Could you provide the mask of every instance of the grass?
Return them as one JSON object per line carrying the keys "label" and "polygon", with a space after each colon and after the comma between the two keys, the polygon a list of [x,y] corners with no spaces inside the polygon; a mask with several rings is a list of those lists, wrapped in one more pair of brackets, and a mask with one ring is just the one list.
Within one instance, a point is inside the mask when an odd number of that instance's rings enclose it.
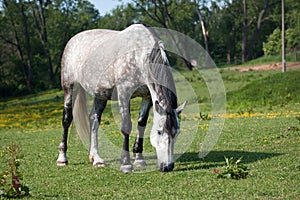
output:
{"label": "grass", "polygon": [[[265,64],[273,63],[282,62],[282,57],[279,53],[279,55],[271,55],[265,56],[265,55],[255,59],[249,61],[244,63],[236,63],[240,66],[251,66]],[[297,54],[293,53],[287,53],[286,56],[286,62],[299,62],[300,60],[300,51],[297,51]],[[231,67],[235,65],[231,64],[218,63],[217,65],[221,67]]]}
{"label": "grass", "polygon": [[[62,91],[51,91],[23,98],[0,101],[0,173],[5,167],[2,154],[2,146],[14,143],[19,145],[24,156],[19,169],[23,174],[24,183],[30,190],[30,196],[23,197],[26,199],[164,199],[298,199],[300,195],[299,187],[300,181],[300,166],[299,162],[300,132],[288,127],[300,127],[300,122],[296,117],[300,116],[298,83],[299,71],[294,71],[284,75],[279,72],[248,72],[242,73],[224,70],[221,74],[228,94],[228,106],[232,109],[225,115],[226,119],[221,136],[211,152],[203,159],[199,159],[198,154],[202,143],[209,126],[210,121],[200,121],[200,116],[191,116],[183,112],[181,118],[188,125],[182,127],[182,132],[178,139],[176,154],[185,153],[176,160],[174,171],[169,173],[160,173],[156,168],[155,150],[151,146],[148,137],[145,142],[145,151],[147,155],[149,171],[138,170],[132,174],[123,174],[119,172],[119,159],[122,140],[118,124],[111,118],[115,116],[108,111],[104,114],[101,126],[102,132],[101,138],[106,137],[113,143],[116,151],[104,150],[100,151],[110,166],[103,168],[93,168],[88,161],[88,151],[72,130],[69,139],[69,166],[61,168],[55,165],[57,157],[57,149],[61,136],[61,127]],[[243,157],[242,162],[248,168],[250,173],[248,178],[240,180],[220,179],[213,173],[216,168],[222,171],[225,165],[224,156],[237,159]],[[205,87],[205,83],[197,73],[189,72],[182,73],[189,81],[196,93],[201,112],[210,113],[209,93]],[[284,105],[275,101],[278,94],[274,92],[286,87],[290,88],[289,92],[293,99],[287,98]],[[267,105],[259,103],[264,94],[273,101],[272,109]],[[132,104],[132,113],[134,120],[138,113],[137,105],[140,100],[136,99]],[[240,111],[239,107],[247,108],[249,101],[257,106],[250,112]],[[256,91],[252,101],[245,97],[250,91]],[[197,132],[192,132],[189,123],[197,126]],[[287,80],[286,85],[281,86],[276,80]],[[262,91],[272,87],[272,94],[267,94]],[[235,98],[240,101],[237,106]],[[177,148],[189,147],[183,150]]]}
{"label": "grass", "polygon": [[283,74],[281,73],[276,73],[268,76],[258,81],[254,81],[244,86],[238,91],[232,91],[227,93],[227,96],[230,102],[229,103],[232,107],[237,108],[236,104],[241,108],[257,107],[255,106],[263,107],[270,107],[278,105],[283,105],[290,103],[295,103],[300,102],[300,70],[294,71],[289,71]]}

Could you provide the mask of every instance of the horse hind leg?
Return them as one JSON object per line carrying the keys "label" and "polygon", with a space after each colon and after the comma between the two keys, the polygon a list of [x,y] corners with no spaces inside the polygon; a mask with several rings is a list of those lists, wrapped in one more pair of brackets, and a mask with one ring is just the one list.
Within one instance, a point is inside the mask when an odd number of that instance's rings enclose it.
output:
{"label": "horse hind leg", "polygon": [[58,148],[58,153],[59,153],[57,161],[57,166],[64,166],[68,165],[68,159],[66,154],[67,152],[68,147],[67,144],[68,134],[68,130],[70,126],[73,119],[72,108],[72,87],[69,87],[71,88],[65,90],[64,99],[64,105],[62,122],[63,130],[62,139],[60,144]]}
{"label": "horse hind leg", "polygon": [[143,97],[141,105],[140,110],[138,121],[138,127],[137,125],[138,134],[135,140],[135,142],[133,148],[133,158],[135,159],[134,164],[134,165],[138,167],[142,167],[146,166],[146,163],[143,154],[143,147],[144,133],[145,131],[148,118],[150,109],[152,105],[152,102],[150,97]]}
{"label": "horse hind leg", "polygon": [[92,163],[94,167],[101,167],[105,166],[105,163],[103,159],[101,158],[100,157],[98,150],[98,131],[101,120],[101,116],[106,106],[107,102],[106,100],[102,100],[95,98],[92,110],[90,114],[90,129],[91,137],[90,150],[90,154],[89,159]]}

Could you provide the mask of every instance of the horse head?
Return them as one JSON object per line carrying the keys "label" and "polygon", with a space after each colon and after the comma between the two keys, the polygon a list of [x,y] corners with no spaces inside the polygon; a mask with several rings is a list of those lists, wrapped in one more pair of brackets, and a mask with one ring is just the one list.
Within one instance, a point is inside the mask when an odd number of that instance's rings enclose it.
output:
{"label": "horse head", "polygon": [[178,117],[181,112],[184,108],[187,102],[185,102],[177,108],[173,109],[170,107],[161,104],[157,101],[155,101],[154,106],[154,114],[153,125],[150,136],[151,145],[156,148],[157,157],[159,170],[162,172],[172,171],[174,167],[174,147],[177,137],[180,132],[180,126]]}

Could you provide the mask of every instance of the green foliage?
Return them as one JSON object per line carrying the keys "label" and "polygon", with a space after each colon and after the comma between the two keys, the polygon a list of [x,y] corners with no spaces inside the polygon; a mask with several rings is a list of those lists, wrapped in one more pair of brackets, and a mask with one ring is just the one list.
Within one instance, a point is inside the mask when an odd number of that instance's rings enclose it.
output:
{"label": "green foliage", "polygon": [[[268,56],[271,55],[277,55],[281,53],[282,43],[282,39],[281,30],[278,28],[276,28],[271,35],[268,36],[267,42],[265,42],[263,43],[263,47],[264,55]],[[298,49],[300,49],[300,38],[299,29],[293,28],[288,28],[285,33],[286,51],[289,52],[293,52]]]}
{"label": "green foliage", "polygon": [[0,197],[2,196],[10,198],[14,198],[18,197],[18,198],[29,195],[29,188],[23,184],[22,184],[21,180],[23,179],[23,176],[19,169],[21,163],[22,157],[20,153],[20,148],[18,145],[12,144],[11,145],[3,147],[3,154],[5,160],[6,158],[7,169],[2,172],[0,179]]}
{"label": "green foliage", "polygon": [[98,27],[103,29],[122,30],[139,20],[137,15],[131,4],[127,4],[129,5],[123,5],[119,6],[112,10],[112,12],[105,15],[101,17],[101,20],[98,20]]}
{"label": "green foliage", "polygon": [[268,56],[269,55],[276,55],[280,54],[282,44],[281,35],[281,30],[278,28],[276,28],[271,35],[270,34],[266,42],[263,43],[263,47],[264,55]]}
{"label": "green foliage", "polygon": [[214,173],[218,174],[217,178],[229,178],[238,180],[241,179],[246,179],[249,174],[249,170],[246,166],[241,163],[242,159],[242,157],[241,157],[235,161],[234,161],[233,157],[230,158],[224,157],[225,159],[225,168],[223,172],[221,172],[217,169],[214,169]]}
{"label": "green foliage", "polygon": [[290,28],[287,30],[286,31],[286,37],[287,47],[286,45],[287,51],[290,51],[296,49],[300,49],[300,35],[299,30],[300,32],[300,27],[298,28]]}

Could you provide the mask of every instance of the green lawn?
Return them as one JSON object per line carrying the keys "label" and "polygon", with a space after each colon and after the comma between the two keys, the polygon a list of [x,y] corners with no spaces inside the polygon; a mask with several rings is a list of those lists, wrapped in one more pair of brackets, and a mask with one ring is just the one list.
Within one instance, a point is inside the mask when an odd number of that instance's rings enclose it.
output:
{"label": "green lawn", "polygon": [[[184,112],[180,119],[185,122],[175,148],[177,155],[181,155],[175,162],[174,172],[162,173],[156,170],[155,150],[151,147],[148,134],[145,143],[145,149],[148,166],[145,170],[137,170],[132,174],[122,174],[119,170],[119,160],[122,138],[119,132],[119,125],[113,119],[113,115],[108,109],[104,114],[101,126],[102,130],[100,139],[105,138],[112,143],[115,151],[99,149],[108,163],[108,167],[102,168],[93,168],[88,161],[88,151],[72,129],[69,139],[69,166],[61,168],[56,166],[57,149],[61,136],[61,113],[63,97],[62,91],[52,91],[16,99],[4,100],[0,102],[0,174],[6,167],[2,146],[13,143],[20,146],[24,156],[21,162],[20,170],[23,174],[23,182],[30,190],[30,196],[25,196],[24,199],[191,199],[299,199],[300,193],[299,187],[300,183],[300,121],[296,118],[300,116],[300,94],[299,89],[300,71],[292,71],[284,75],[279,72],[250,72],[240,73],[222,69],[221,73],[228,96],[228,111],[222,133],[217,143],[209,154],[203,159],[199,159],[198,154],[202,143],[209,126],[210,120],[200,121],[200,116],[191,116]],[[242,162],[251,170],[248,178],[240,180],[224,179],[218,179],[213,169],[224,170],[224,156],[238,158],[243,156]],[[191,72],[182,72],[196,92],[200,112],[210,114],[210,98],[204,82],[199,74]],[[133,119],[137,118],[139,98],[132,103],[132,111]],[[282,89],[288,92],[282,94],[283,101],[277,103],[278,91]],[[280,88],[276,80],[287,80],[287,84]],[[262,102],[261,98],[268,98],[268,101]],[[265,88],[269,88],[272,92],[267,93]],[[251,98],[244,98],[251,93]]]}

